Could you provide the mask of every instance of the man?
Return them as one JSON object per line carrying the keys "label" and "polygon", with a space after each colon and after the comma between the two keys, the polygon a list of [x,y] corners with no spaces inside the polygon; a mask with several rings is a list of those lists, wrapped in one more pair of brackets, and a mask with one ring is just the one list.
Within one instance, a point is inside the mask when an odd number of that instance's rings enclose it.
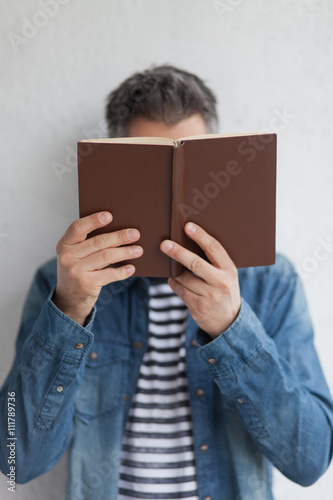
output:
{"label": "man", "polygon": [[[161,243],[161,250],[185,265],[189,269],[176,279],[133,277],[134,266],[106,267],[111,264],[142,256],[139,231],[133,227],[86,239],[89,232],[110,222],[113,214],[102,212],[74,221],[57,244],[57,258],[47,263],[38,270],[27,298],[18,337],[15,362],[1,390],[1,470],[8,475],[7,420],[8,394],[16,394],[16,481],[25,482],[51,469],[68,448],[69,463],[66,499],[201,499],[209,500],[272,499],[272,464],[290,479],[304,486],[313,484],[329,466],[332,454],[333,404],[313,343],[313,329],[300,279],[291,263],[279,253],[274,266],[237,269],[221,244],[199,227],[188,222],[183,230],[205,250],[209,263],[169,239]],[[194,75],[169,66],[161,66],[132,76],[109,95],[107,117],[111,136],[161,136],[175,138],[217,131],[216,98],[202,81]]]}

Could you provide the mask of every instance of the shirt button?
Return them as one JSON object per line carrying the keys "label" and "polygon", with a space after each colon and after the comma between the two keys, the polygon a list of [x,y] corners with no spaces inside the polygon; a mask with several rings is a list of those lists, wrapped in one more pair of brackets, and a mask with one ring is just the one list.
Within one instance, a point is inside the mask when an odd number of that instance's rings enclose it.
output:
{"label": "shirt button", "polygon": [[193,339],[192,341],[191,339],[190,345],[194,347],[197,346],[197,343],[195,339]]}
{"label": "shirt button", "polygon": [[212,498],[209,494],[208,496],[205,496],[203,500],[212,500]]}
{"label": "shirt button", "polygon": [[204,390],[200,388],[199,388],[195,391],[195,395],[198,397],[199,397],[203,396],[204,392]]}
{"label": "shirt button", "polygon": [[129,400],[129,394],[125,393],[124,396],[124,400],[127,401]]}
{"label": "shirt button", "polygon": [[143,347],[143,343],[140,341],[136,341],[134,345],[136,349],[141,349]]}
{"label": "shirt button", "polygon": [[201,445],[200,448],[201,451],[207,451],[208,449],[208,445],[205,443]]}
{"label": "shirt button", "polygon": [[209,358],[208,361],[210,364],[215,364],[216,363],[216,359],[214,358]]}
{"label": "shirt button", "polygon": [[237,402],[240,404],[244,404],[244,400],[243,399],[239,397],[238,399],[237,397]]}
{"label": "shirt button", "polygon": [[58,393],[61,393],[63,390],[64,389],[62,385],[59,385],[56,389]]}
{"label": "shirt button", "polygon": [[89,355],[89,358],[92,360],[96,360],[98,356],[99,355],[95,352],[91,352]]}
{"label": "shirt button", "polygon": [[76,344],[75,347],[77,349],[82,349],[84,345],[82,345],[84,344],[80,342]]}

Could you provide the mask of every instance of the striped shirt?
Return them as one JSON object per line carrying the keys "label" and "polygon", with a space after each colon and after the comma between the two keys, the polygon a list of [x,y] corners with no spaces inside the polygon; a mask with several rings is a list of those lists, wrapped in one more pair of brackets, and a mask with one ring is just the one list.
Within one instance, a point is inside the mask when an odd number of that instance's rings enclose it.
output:
{"label": "striped shirt", "polygon": [[191,417],[185,365],[185,331],[188,319],[188,309],[182,301],[172,290],[164,278],[150,278],[149,299],[148,345],[140,369],[136,390],[123,436],[118,499],[122,500],[149,499],[179,499],[198,500]]}

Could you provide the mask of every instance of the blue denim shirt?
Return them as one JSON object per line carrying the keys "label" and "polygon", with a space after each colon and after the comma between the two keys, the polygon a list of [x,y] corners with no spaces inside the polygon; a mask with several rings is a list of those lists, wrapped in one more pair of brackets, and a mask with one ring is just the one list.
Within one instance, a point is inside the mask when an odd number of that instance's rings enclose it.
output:
{"label": "blue denim shirt", "polygon": [[[313,343],[313,329],[300,279],[291,263],[278,253],[275,265],[238,269],[242,300],[239,314],[230,327],[213,340],[199,328],[190,315],[186,332],[186,365],[192,418],[199,498],[217,500],[272,500],[272,464],[290,479],[304,486],[313,484],[327,470],[332,454],[333,403]],[[0,464],[2,472],[8,473],[7,422],[7,393],[16,392],[16,481],[24,483],[52,469],[68,447],[69,465],[66,498],[73,500],[105,500],[117,498],[122,435],[135,390],[140,366],[147,343],[148,319],[148,278],[131,277],[104,287],[96,304],[83,327],[62,313],[52,301],[56,280],[56,260],[51,260],[37,271],[26,301],[16,347],[15,362],[1,390],[1,443]]]}

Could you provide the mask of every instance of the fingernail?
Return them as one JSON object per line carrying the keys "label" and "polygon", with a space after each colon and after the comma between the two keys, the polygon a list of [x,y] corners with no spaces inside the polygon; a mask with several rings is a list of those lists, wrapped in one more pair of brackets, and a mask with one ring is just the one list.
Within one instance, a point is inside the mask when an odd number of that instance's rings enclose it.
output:
{"label": "fingernail", "polygon": [[111,220],[111,214],[108,212],[102,212],[104,213],[100,214],[100,221],[104,223],[105,223]]}
{"label": "fingernail", "polygon": [[170,241],[164,241],[162,244],[162,246],[163,250],[168,251],[172,249],[173,245],[174,244]]}
{"label": "fingernail", "polygon": [[138,235],[138,231],[134,229],[131,229],[127,231],[127,235],[129,239],[135,239]]}
{"label": "fingernail", "polygon": [[197,230],[196,224],[195,226],[193,223],[188,223],[187,226],[187,230],[192,233],[195,233]]}
{"label": "fingernail", "polygon": [[142,247],[140,246],[133,246],[133,251],[135,255],[140,255],[142,252]]}

